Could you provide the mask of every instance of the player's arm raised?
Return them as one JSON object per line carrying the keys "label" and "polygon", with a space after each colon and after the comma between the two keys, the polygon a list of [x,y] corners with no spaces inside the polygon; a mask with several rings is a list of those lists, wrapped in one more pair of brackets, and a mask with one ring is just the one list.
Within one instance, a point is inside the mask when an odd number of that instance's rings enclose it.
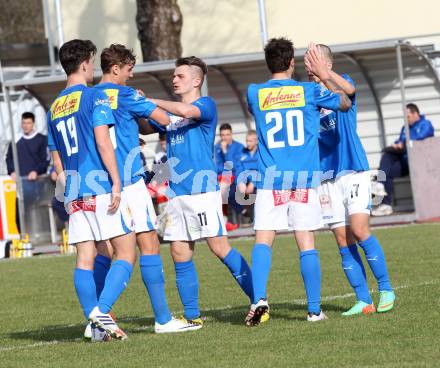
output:
{"label": "player's arm raised", "polygon": [[111,203],[108,208],[110,213],[115,213],[119,206],[121,198],[121,186],[119,173],[114,149],[113,145],[110,138],[109,129],[108,125],[95,126],[94,131],[95,139],[98,151],[103,162],[105,167],[109,173],[113,184],[112,187],[112,199]]}
{"label": "player's arm raised", "polygon": [[[311,43],[304,59],[306,68],[308,70],[318,77],[325,87],[331,91],[340,95],[340,105],[339,109],[342,111],[346,111],[350,109],[351,105],[350,95],[354,94],[355,91],[353,86],[328,68],[327,63],[319,47],[315,44]],[[338,84],[342,82],[342,85]]]}
{"label": "player's arm raised", "polygon": [[169,112],[174,115],[189,119],[191,118],[196,119],[201,118],[201,112],[199,108],[195,105],[182,102],[168,101],[165,100],[151,99],[151,101],[161,108]]}

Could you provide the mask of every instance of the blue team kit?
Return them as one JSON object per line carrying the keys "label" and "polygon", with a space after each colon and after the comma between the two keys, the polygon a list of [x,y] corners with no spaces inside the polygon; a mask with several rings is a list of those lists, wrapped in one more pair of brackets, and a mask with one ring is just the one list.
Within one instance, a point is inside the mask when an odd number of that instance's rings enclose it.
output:
{"label": "blue team kit", "polygon": [[105,168],[96,146],[93,129],[102,125],[114,126],[115,122],[107,96],[101,91],[82,85],[77,85],[64,89],[58,96],[47,113],[48,129],[48,146],[51,151],[58,151],[61,157],[66,175],[65,203],[84,197],[94,196],[111,192],[112,185],[111,180]]}
{"label": "blue team kit", "polygon": [[251,84],[248,88],[248,103],[250,112],[254,115],[255,119],[258,138],[258,162],[259,179],[257,183],[257,188],[262,189],[285,190],[317,187],[320,183],[320,166],[318,142],[320,109],[325,108],[337,111],[340,105],[340,98],[338,94],[333,93],[313,82],[299,82],[289,79],[282,80],[270,80],[261,84]]}

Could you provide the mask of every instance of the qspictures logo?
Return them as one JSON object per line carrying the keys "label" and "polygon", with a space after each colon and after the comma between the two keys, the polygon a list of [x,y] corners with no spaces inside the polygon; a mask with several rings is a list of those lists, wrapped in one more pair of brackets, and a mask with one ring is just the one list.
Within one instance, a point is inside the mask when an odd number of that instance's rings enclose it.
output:
{"label": "qspictures logo", "polygon": [[291,108],[297,107],[301,107],[305,106],[304,91],[303,86],[285,86],[281,87],[273,88],[268,88],[260,89],[258,92],[259,107],[261,111],[271,110]]}
{"label": "qspictures logo", "polygon": [[58,97],[52,105],[51,108],[51,118],[52,120],[70,115],[78,111],[80,104],[80,100],[82,91],[76,91],[71,93],[64,96]]}

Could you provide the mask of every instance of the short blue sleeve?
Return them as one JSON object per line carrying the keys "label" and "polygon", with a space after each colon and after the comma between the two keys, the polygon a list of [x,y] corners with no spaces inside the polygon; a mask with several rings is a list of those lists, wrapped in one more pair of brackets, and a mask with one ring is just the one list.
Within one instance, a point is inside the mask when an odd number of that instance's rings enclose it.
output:
{"label": "short blue sleeve", "polygon": [[96,89],[94,94],[92,104],[93,102],[93,125],[92,123],[93,128],[104,125],[114,126],[115,124],[114,116],[110,107],[108,96],[102,91]]}
{"label": "short blue sleeve", "polygon": [[319,107],[324,108],[335,111],[340,109],[340,95],[332,92],[324,87],[316,83],[314,87],[315,104]]}
{"label": "short blue sleeve", "polygon": [[253,95],[253,91],[256,85],[252,84],[250,85],[249,86],[247,92],[247,100],[248,110],[251,114],[252,113]]}
{"label": "short blue sleeve", "polygon": [[57,148],[55,142],[53,138],[52,128],[51,119],[51,113],[49,110],[47,114],[48,138],[48,145],[49,151],[57,151]]}
{"label": "short blue sleeve", "polygon": [[152,102],[146,98],[137,91],[131,88],[130,87],[126,101],[128,109],[133,116],[137,118],[149,118],[152,112],[156,109],[157,105]]}
{"label": "short blue sleeve", "polygon": [[212,121],[214,118],[216,114],[216,105],[213,99],[209,97],[202,97],[191,104],[195,106],[200,110],[201,115],[199,119],[196,120],[203,121]]}

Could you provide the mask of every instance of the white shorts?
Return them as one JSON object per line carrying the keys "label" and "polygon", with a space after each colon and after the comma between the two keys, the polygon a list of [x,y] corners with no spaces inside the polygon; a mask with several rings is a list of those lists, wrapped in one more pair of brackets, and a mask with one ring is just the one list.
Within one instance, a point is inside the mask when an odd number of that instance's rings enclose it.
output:
{"label": "white shorts", "polygon": [[156,215],[152,200],[144,181],[141,179],[135,183],[124,187],[125,198],[130,209],[134,222],[134,230],[136,233],[152,231],[156,229]]}
{"label": "white shorts", "polygon": [[254,213],[255,211],[254,230],[293,230],[302,231],[319,229],[322,225],[320,211],[320,206],[316,189],[309,189],[285,190],[272,190],[258,189],[257,192]]}
{"label": "white shorts", "polygon": [[108,207],[111,202],[111,194],[104,194],[73,201],[68,204],[69,221],[68,238],[69,244],[75,244],[80,242],[105,240],[109,239],[132,232],[134,228],[133,219],[125,198],[124,191],[121,194],[121,201],[118,210],[113,214],[108,214]]}
{"label": "white shorts", "polygon": [[351,173],[338,177],[334,180],[330,180],[323,183],[318,189],[321,206],[321,211],[323,223],[333,228],[349,225],[349,216],[358,213],[370,214],[371,208],[371,179],[369,171]]}
{"label": "white shorts", "polygon": [[169,200],[164,215],[164,240],[173,241],[194,241],[203,238],[227,235],[222,212],[222,203],[220,190],[214,192],[210,192],[192,195],[177,196]]}

